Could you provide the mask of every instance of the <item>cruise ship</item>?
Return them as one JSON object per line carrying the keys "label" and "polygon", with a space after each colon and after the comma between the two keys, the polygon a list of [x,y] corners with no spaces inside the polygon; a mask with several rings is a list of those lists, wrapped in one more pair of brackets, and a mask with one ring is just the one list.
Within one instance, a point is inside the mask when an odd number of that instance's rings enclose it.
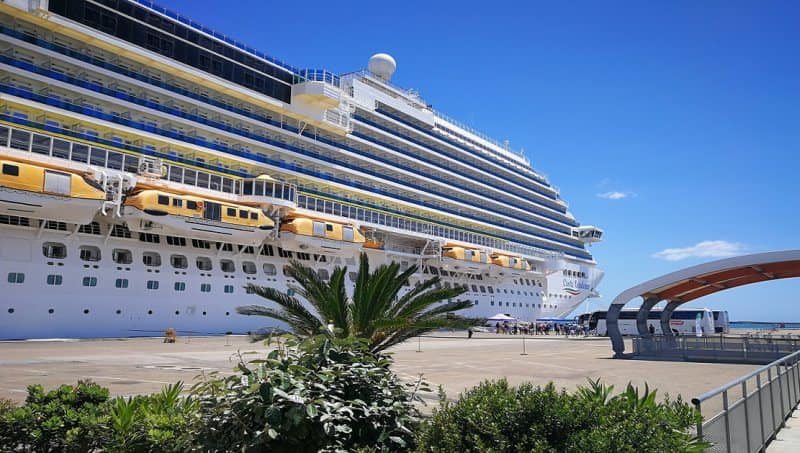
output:
{"label": "cruise ship", "polygon": [[397,65],[391,55],[375,54],[363,70],[344,74],[295,67],[146,0],[0,0],[0,339],[156,336],[169,328],[189,334],[244,333],[272,325],[270,319],[237,315],[236,307],[261,300],[245,290],[248,283],[274,287],[293,295],[295,283],[283,271],[292,259],[314,268],[325,278],[337,266],[348,266],[351,286],[359,254],[367,252],[372,266],[388,262],[420,266],[409,285],[439,275],[444,286],[466,288],[461,297],[474,303],[461,314],[485,318],[501,312],[524,321],[565,315],[595,292],[602,275],[587,246],[602,239],[602,229],[578,223],[554,187],[523,154],[432,109],[419,94],[390,82]]}

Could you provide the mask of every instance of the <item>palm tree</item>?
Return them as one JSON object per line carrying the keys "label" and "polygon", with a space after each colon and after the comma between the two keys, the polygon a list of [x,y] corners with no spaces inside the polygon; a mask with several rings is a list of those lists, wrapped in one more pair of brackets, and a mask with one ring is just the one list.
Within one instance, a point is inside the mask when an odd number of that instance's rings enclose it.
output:
{"label": "palm tree", "polygon": [[[466,289],[440,287],[438,276],[416,284],[411,290],[399,297],[399,292],[418,268],[415,264],[401,273],[399,263],[383,264],[370,273],[367,254],[362,252],[352,298],[348,298],[345,286],[347,268],[337,266],[327,282],[313,269],[293,260],[286,269],[286,274],[297,282],[298,287],[293,287],[296,294],[310,304],[313,310],[309,310],[299,299],[272,288],[247,284],[247,290],[273,302],[277,307],[258,305],[241,306],[236,309],[239,314],[264,316],[285,322],[298,336],[307,337],[322,334],[341,338],[354,337],[369,339],[371,352],[380,352],[407,339],[438,328],[465,328],[477,324],[480,320],[454,316],[453,312],[471,307],[471,301],[446,301],[458,296]],[[328,323],[333,323],[334,330],[327,328]]]}

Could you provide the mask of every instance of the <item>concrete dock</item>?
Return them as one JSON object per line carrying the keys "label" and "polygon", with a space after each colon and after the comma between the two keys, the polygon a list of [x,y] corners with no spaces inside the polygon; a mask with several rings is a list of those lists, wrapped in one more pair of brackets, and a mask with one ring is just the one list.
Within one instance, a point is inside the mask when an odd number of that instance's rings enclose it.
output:
{"label": "concrete dock", "polygon": [[[552,381],[560,388],[573,389],[590,379],[599,378],[621,391],[629,381],[642,387],[646,382],[660,394],[683,395],[685,400],[730,381],[753,369],[752,365],[693,363],[610,359],[612,354],[609,342],[602,338],[526,337],[523,356],[523,337],[479,333],[469,341],[462,332],[411,340],[393,349],[396,372],[405,379],[413,379],[422,374],[433,387],[442,385],[450,398],[486,379],[506,378],[513,384],[529,381],[539,385]],[[81,379],[90,379],[109,388],[113,395],[129,395],[158,391],[163,385],[180,380],[190,384],[204,372],[231,373],[239,359],[238,352],[254,351],[267,352],[263,343],[250,343],[246,336],[225,337],[180,337],[175,344],[164,344],[161,338],[145,338],[104,340],[0,342],[0,396],[20,402],[25,398],[27,385],[37,383],[49,389],[63,383],[74,383]],[[257,354],[245,358],[258,358]]]}

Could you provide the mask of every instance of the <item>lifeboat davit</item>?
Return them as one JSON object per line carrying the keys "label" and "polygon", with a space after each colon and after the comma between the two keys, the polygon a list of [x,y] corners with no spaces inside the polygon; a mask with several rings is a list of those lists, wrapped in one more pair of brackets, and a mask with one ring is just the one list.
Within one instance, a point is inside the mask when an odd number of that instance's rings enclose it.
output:
{"label": "lifeboat davit", "polygon": [[69,223],[87,224],[92,221],[106,199],[106,195],[99,184],[85,176],[71,172],[39,165],[8,160],[0,160],[0,214],[42,219],[51,219]]}
{"label": "lifeboat davit", "polygon": [[275,223],[258,208],[199,197],[156,190],[144,190],[126,197],[124,204],[123,214],[129,229],[135,231],[184,236],[189,232],[193,238],[250,244],[258,244],[267,239]]}
{"label": "lifeboat davit", "polygon": [[366,243],[365,238],[359,230],[353,225],[309,217],[289,215],[281,221],[280,232],[281,246],[286,249],[309,252],[326,253],[360,249]]}

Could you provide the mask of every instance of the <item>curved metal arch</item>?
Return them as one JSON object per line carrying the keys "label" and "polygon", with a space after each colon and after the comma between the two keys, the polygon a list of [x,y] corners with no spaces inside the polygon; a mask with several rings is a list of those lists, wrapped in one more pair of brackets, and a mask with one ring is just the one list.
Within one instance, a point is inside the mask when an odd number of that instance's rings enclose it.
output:
{"label": "curved metal arch", "polygon": [[[716,292],[735,287],[763,281],[785,278],[800,277],[800,250],[759,253],[723,259],[689,267],[653,279],[623,291],[612,302],[608,310],[606,320],[608,332],[616,358],[624,354],[624,344],[618,323],[619,313],[626,304],[638,297],[644,298],[645,302],[637,316],[637,325],[640,335],[646,330],[646,317],[652,307],[661,300],[669,301],[660,319],[662,330],[666,335],[671,335],[669,320],[673,311],[679,306],[690,301]],[[644,315],[643,322],[639,320]]]}

